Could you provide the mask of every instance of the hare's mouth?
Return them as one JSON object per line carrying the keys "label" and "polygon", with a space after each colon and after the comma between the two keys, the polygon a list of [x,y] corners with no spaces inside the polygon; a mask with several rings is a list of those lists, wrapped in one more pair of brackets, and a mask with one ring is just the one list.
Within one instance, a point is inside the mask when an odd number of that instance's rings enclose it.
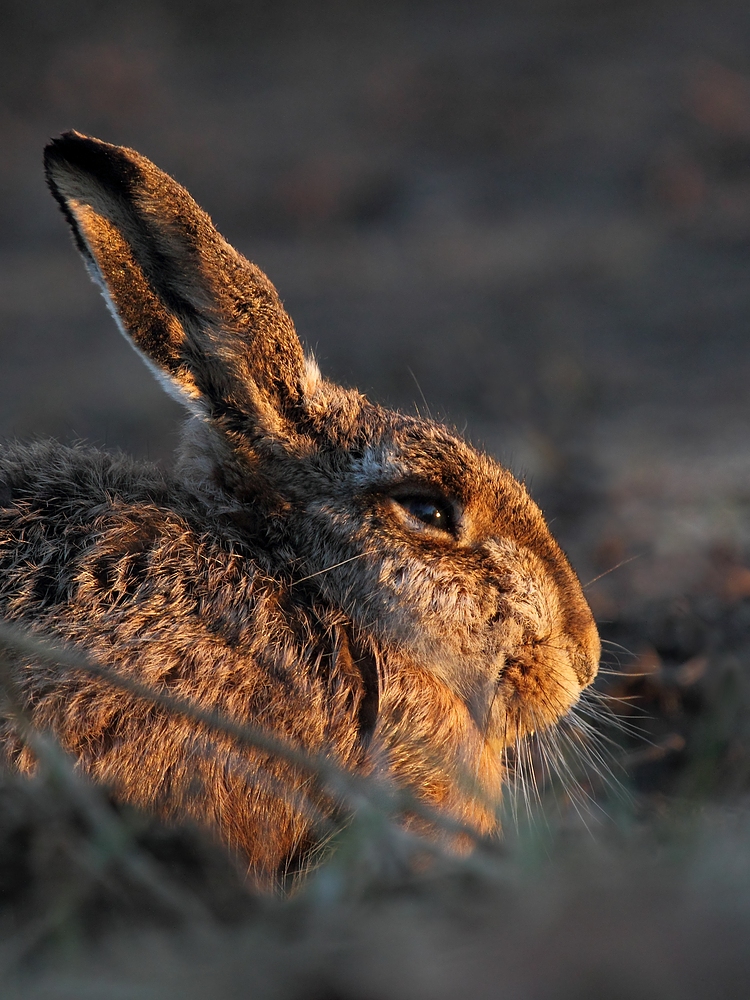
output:
{"label": "hare's mouth", "polygon": [[555,725],[578,700],[583,686],[576,669],[577,663],[574,651],[546,640],[534,639],[525,643],[506,656],[496,676],[495,686],[485,717],[484,731],[488,740],[493,743],[499,742],[505,747],[520,738]]}

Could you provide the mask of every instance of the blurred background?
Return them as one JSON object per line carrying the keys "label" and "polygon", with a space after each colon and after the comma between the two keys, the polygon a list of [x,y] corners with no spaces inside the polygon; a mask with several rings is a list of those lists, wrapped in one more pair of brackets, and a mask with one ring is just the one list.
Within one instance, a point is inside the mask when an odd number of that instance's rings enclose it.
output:
{"label": "blurred background", "polygon": [[[512,996],[745,996],[750,874],[746,859],[750,750],[750,9],[747,0],[410,0],[130,0],[0,0],[0,437],[86,439],[168,464],[182,417],[117,331],[70,242],[66,227],[42,180],[42,149],[47,139],[70,127],[139,150],[184,183],[230,241],[268,273],[325,373],[388,404],[443,416],[525,478],[579,571],[606,641],[604,687],[619,699],[621,733],[590,740],[588,777],[580,778],[578,799],[596,807],[610,783],[630,797],[627,807],[604,805],[627,846],[607,853],[600,827],[572,867],[546,866],[547,847],[523,835],[508,922],[503,896],[466,880],[467,911],[445,890],[450,919],[465,922],[466,943],[448,950],[439,910],[432,945],[420,930],[435,912],[437,888],[425,895],[424,911],[386,909],[383,932],[334,907],[308,952],[341,958],[340,942],[363,926],[361,954],[373,954],[372,983],[391,975],[387,996],[496,996],[496,978]],[[0,899],[6,870],[18,881],[12,808],[0,809]],[[710,819],[688,859],[675,832],[690,809]],[[279,969],[300,960],[279,955],[259,939],[276,998]],[[551,822],[565,826],[577,805],[569,789],[557,794]],[[561,992],[566,963],[583,968],[581,992]],[[175,996],[208,995],[182,956],[186,984]],[[529,972],[550,980],[536,992],[513,989]],[[361,992],[322,988],[289,996],[361,996]],[[636,990],[634,967],[659,987]],[[235,954],[215,973],[231,978]],[[468,992],[453,988],[450,961]],[[352,982],[363,978],[356,947]]]}
{"label": "blurred background", "polygon": [[585,580],[636,556],[589,592],[599,618],[615,615],[624,599],[683,594],[717,579],[750,594],[741,556],[747,540],[750,473],[750,6],[742,0],[537,0],[457,3],[344,0],[153,0],[124,3],[78,0],[0,0],[0,436],[80,437],[168,462],[180,415],[115,329],[72,247],[61,217],[44,186],[40,157],[46,139],[70,127],[140,150],[186,185],[230,241],[268,272],[325,373],[394,406],[426,408],[449,420],[527,479]]}

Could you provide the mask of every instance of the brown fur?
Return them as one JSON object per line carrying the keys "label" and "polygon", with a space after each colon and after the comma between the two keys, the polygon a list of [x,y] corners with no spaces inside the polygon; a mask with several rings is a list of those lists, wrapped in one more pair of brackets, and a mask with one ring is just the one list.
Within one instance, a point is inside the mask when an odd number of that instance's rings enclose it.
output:
{"label": "brown fur", "polygon": [[[85,650],[126,675],[286,737],[305,749],[328,754],[349,769],[385,772],[426,800],[487,831],[495,829],[503,747],[564,715],[596,673],[600,641],[577,579],[524,487],[505,470],[438,424],[374,406],[358,393],[327,383],[305,357],[291,322],[268,279],[224,241],[185,190],[136,152],[69,132],[46,148],[47,177],[94,279],[99,283],[124,333],[191,412],[174,475],[93,449],[45,443],[7,447],[0,455],[0,611],[6,619]],[[85,770],[109,785],[119,796],[170,816],[192,815],[245,855],[252,870],[265,879],[315,845],[310,807],[331,811],[331,802],[304,803],[305,778],[267,755],[242,751],[225,739],[80,673],[21,661],[18,673],[36,725],[52,728]],[[414,500],[437,504],[450,521],[447,531],[421,519]],[[7,722],[3,730],[6,749],[24,769],[33,765]]]}

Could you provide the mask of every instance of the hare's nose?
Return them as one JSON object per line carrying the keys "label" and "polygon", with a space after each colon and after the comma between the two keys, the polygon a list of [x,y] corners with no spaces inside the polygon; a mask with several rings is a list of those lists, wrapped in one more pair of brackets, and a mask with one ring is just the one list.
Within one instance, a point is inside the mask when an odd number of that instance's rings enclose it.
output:
{"label": "hare's nose", "polygon": [[583,637],[578,648],[572,653],[572,666],[582,687],[589,685],[594,679],[598,671],[601,652],[601,643],[597,628],[593,621]]}

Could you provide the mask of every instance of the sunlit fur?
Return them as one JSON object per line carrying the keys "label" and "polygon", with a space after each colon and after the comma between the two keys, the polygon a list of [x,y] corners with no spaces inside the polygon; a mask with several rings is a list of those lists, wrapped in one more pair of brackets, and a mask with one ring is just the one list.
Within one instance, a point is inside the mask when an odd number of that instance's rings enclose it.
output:
{"label": "sunlit fur", "polygon": [[[526,490],[511,474],[440,424],[373,405],[360,394],[325,381],[304,351],[269,279],[228,245],[183,188],[134,151],[68,133],[47,147],[47,177],[92,275],[100,285],[122,331],[190,413],[173,473],[85,447],[65,448],[50,442],[6,447],[0,456],[0,611],[14,623],[85,650],[122,673],[285,737],[307,750],[326,753],[350,769],[389,776],[434,805],[488,833],[496,829],[505,752],[529,734],[551,726],[570,709],[597,670],[600,641],[577,579]],[[269,879],[315,847],[320,814],[331,815],[336,805],[287,766],[75,671],[18,660],[18,674],[36,725],[52,728],[86,771],[108,784],[116,795],[170,816],[193,816],[243,854],[260,879]],[[421,524],[399,500],[410,493],[441,497],[455,514],[452,532]],[[34,765],[9,720],[3,730],[7,753],[25,770]]]}

